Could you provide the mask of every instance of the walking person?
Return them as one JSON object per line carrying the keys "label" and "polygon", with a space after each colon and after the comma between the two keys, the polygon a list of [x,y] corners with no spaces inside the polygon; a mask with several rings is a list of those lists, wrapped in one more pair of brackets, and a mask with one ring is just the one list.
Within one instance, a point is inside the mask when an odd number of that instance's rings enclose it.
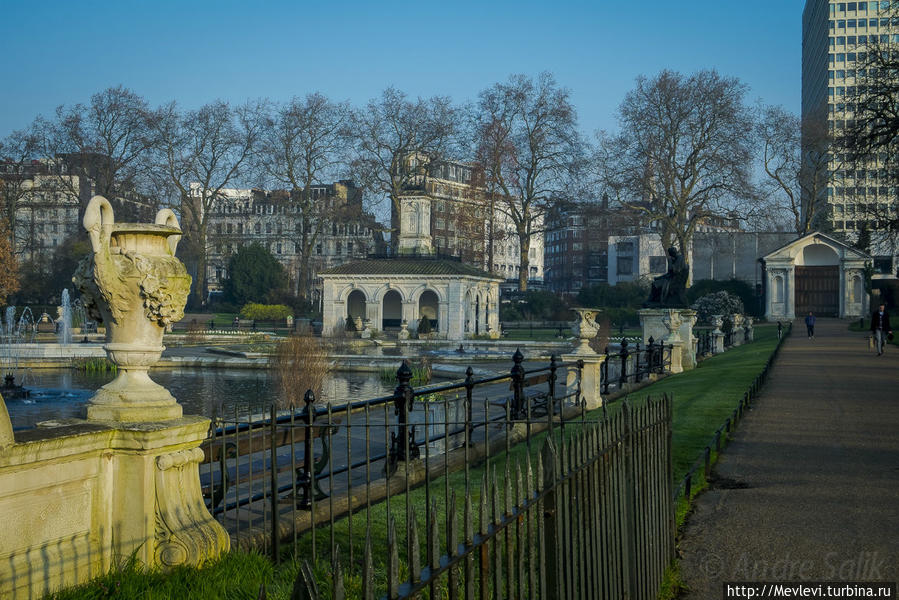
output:
{"label": "walking person", "polygon": [[885,308],[885,306],[882,302],[872,315],[870,328],[873,336],[878,357],[883,354],[885,341],[885,336],[892,334],[889,315]]}
{"label": "walking person", "polygon": [[777,321],[777,337],[779,341],[782,338],[783,328],[781,321]]}
{"label": "walking person", "polygon": [[807,327],[808,339],[814,339],[814,329],[816,318],[813,314],[810,310],[805,319],[805,323]]}

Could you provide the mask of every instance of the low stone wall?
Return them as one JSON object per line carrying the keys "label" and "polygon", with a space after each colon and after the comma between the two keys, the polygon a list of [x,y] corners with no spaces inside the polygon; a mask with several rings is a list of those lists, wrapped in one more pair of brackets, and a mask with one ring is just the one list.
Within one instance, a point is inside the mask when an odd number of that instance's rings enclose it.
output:
{"label": "low stone wall", "polygon": [[17,433],[14,443],[0,448],[0,589],[0,598],[12,600],[36,599],[58,589],[86,582],[133,555],[144,564],[160,568],[190,563],[197,565],[227,549],[229,541],[222,527],[207,513],[200,491],[197,467],[203,453],[197,448],[206,435],[209,420],[201,417],[187,417],[164,423],[121,424],[77,421]]}

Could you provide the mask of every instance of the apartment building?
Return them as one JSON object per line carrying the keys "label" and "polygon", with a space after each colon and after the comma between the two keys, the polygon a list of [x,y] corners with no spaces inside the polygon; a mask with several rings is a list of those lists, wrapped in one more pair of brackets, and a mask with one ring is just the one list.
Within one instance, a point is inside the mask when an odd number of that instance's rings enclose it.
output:
{"label": "apartment building", "polygon": [[[492,194],[477,183],[472,163],[445,160],[430,166],[427,177],[412,178],[407,188],[408,193],[429,206],[431,243],[435,253],[460,257],[462,261],[509,280],[518,282],[521,261],[520,240],[504,199],[497,194]],[[543,221],[542,216],[533,223],[528,253],[528,281],[535,285],[541,285],[544,277],[544,244]]]}
{"label": "apartment building", "polygon": [[[831,0],[806,0],[803,13],[802,66],[802,117],[805,124],[802,143],[805,156],[816,151],[823,135],[838,140],[843,133],[855,126],[857,100],[871,78],[880,76],[868,69],[867,54],[873,45],[880,47],[899,44],[899,11],[888,1],[881,0],[848,2]],[[898,159],[896,148],[885,148],[860,163],[850,162],[838,146],[828,148],[827,172],[816,173],[822,180],[823,197],[818,199],[818,217],[839,236],[853,241],[862,229],[873,231],[871,252],[875,258],[875,267],[895,271],[892,258],[897,252],[894,241],[876,233],[884,216],[891,215],[895,219],[899,195],[895,174]]]}
{"label": "apartment building", "polygon": [[270,251],[285,268],[295,292],[298,286],[304,226],[309,228],[308,235],[316,235],[310,256],[309,289],[313,289],[317,271],[334,267],[350,260],[384,252],[382,228],[371,214],[364,211],[362,205],[363,192],[351,181],[339,181],[334,183],[312,186],[311,190],[313,210],[304,218],[300,204],[287,190],[224,189],[212,204],[208,218],[207,280],[210,294],[221,292],[230,256],[241,246],[258,243]]}

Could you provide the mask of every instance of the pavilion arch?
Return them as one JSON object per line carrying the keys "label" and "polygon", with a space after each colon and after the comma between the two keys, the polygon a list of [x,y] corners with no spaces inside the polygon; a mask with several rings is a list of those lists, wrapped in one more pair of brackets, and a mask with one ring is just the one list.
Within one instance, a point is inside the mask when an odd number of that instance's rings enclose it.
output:
{"label": "pavilion arch", "polygon": [[367,298],[363,290],[356,288],[351,291],[347,296],[346,305],[347,312],[346,317],[349,319],[355,319],[357,318],[366,319]]}
{"label": "pavilion arch", "polygon": [[419,304],[421,295],[428,291],[432,292],[437,296],[438,302],[446,302],[447,300],[445,293],[445,290],[438,287],[432,287],[426,284],[422,284],[413,290],[409,297],[410,301]]}
{"label": "pavilion arch", "polygon": [[403,300],[402,295],[399,290],[390,288],[385,290],[379,301],[381,309],[382,320],[381,327],[382,330],[387,330],[388,328],[395,329],[400,327],[403,319]]}
{"label": "pavilion arch", "polygon": [[364,287],[359,286],[355,284],[351,284],[346,286],[341,290],[337,296],[337,300],[340,302],[347,302],[349,297],[352,292],[357,291],[361,292],[365,297],[366,304],[367,303],[371,302],[369,295]]}
{"label": "pavilion arch", "polygon": [[410,295],[404,286],[400,286],[389,283],[379,286],[372,295],[373,301],[383,305],[384,298],[389,292],[394,291],[400,295],[401,302],[407,302]]}
{"label": "pavilion arch", "polygon": [[430,320],[432,329],[435,331],[439,330],[440,316],[440,303],[438,293],[432,289],[424,289],[418,296],[418,312],[419,318],[426,317]]}

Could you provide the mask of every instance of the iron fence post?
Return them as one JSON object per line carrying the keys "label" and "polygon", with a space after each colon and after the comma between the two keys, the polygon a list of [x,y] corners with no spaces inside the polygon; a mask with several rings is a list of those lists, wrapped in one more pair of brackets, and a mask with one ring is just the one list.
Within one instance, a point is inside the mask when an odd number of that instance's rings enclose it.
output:
{"label": "iron fence post", "polygon": [[466,393],[466,438],[467,440],[474,428],[473,421],[473,401],[474,373],[472,368],[470,365],[466,370],[466,377],[465,381]]}
{"label": "iron fence post", "polygon": [[314,478],[313,429],[314,416],[313,405],[315,401],[315,396],[313,391],[309,388],[304,395],[304,407],[299,418],[305,427],[303,465],[301,469],[302,475],[297,478],[301,486],[301,491],[302,497],[297,503],[298,508],[307,509],[311,508],[312,496],[314,492]]}
{"label": "iron fence post", "polygon": [[[557,355],[552,353],[550,361],[550,371],[548,384],[549,390],[549,400],[551,409],[550,410],[554,412],[556,403],[555,392],[555,386],[557,374]],[[561,404],[559,408],[561,416],[562,409]]]}
{"label": "iron fence post", "polygon": [[577,378],[577,400],[582,409],[582,413],[586,405],[586,402],[582,395],[582,383],[583,371],[585,363],[584,363],[583,359],[578,359],[576,364],[577,364],[578,375]]}
{"label": "iron fence post", "polygon": [[279,521],[277,476],[278,472],[277,463],[276,420],[276,408],[274,404],[271,405],[270,436],[270,459],[271,463],[270,474],[270,481],[271,489],[270,498],[271,502],[272,550],[272,557],[275,564],[279,564],[280,546]]}
{"label": "iron fence post", "polygon": [[609,377],[608,370],[610,357],[609,348],[607,345],[604,350],[605,358],[601,366],[602,386],[602,394],[608,394],[609,382]]}
{"label": "iron fence post", "polygon": [[635,361],[635,371],[634,369],[635,382],[639,383],[641,380],[640,358],[641,350],[639,341],[636,342]]}
{"label": "iron fence post", "polygon": [[397,433],[391,432],[391,449],[390,453],[392,462],[413,460],[418,457],[418,449],[414,439],[414,427],[410,428],[408,421],[408,413],[412,408],[414,397],[414,391],[410,382],[413,374],[407,360],[404,360],[396,372],[398,383],[394,393],[395,414],[397,418]]}
{"label": "iron fence post", "polygon": [[627,361],[629,354],[627,338],[622,338],[621,347],[619,354],[621,361],[621,369],[619,381],[619,389],[622,389],[627,382],[628,373],[627,370]]}
{"label": "iron fence post", "polygon": [[516,349],[516,351],[513,355],[513,366],[511,370],[511,375],[513,383],[513,405],[514,417],[519,417],[523,411],[523,389],[524,369],[522,365],[524,356],[520,351],[520,349]]}

